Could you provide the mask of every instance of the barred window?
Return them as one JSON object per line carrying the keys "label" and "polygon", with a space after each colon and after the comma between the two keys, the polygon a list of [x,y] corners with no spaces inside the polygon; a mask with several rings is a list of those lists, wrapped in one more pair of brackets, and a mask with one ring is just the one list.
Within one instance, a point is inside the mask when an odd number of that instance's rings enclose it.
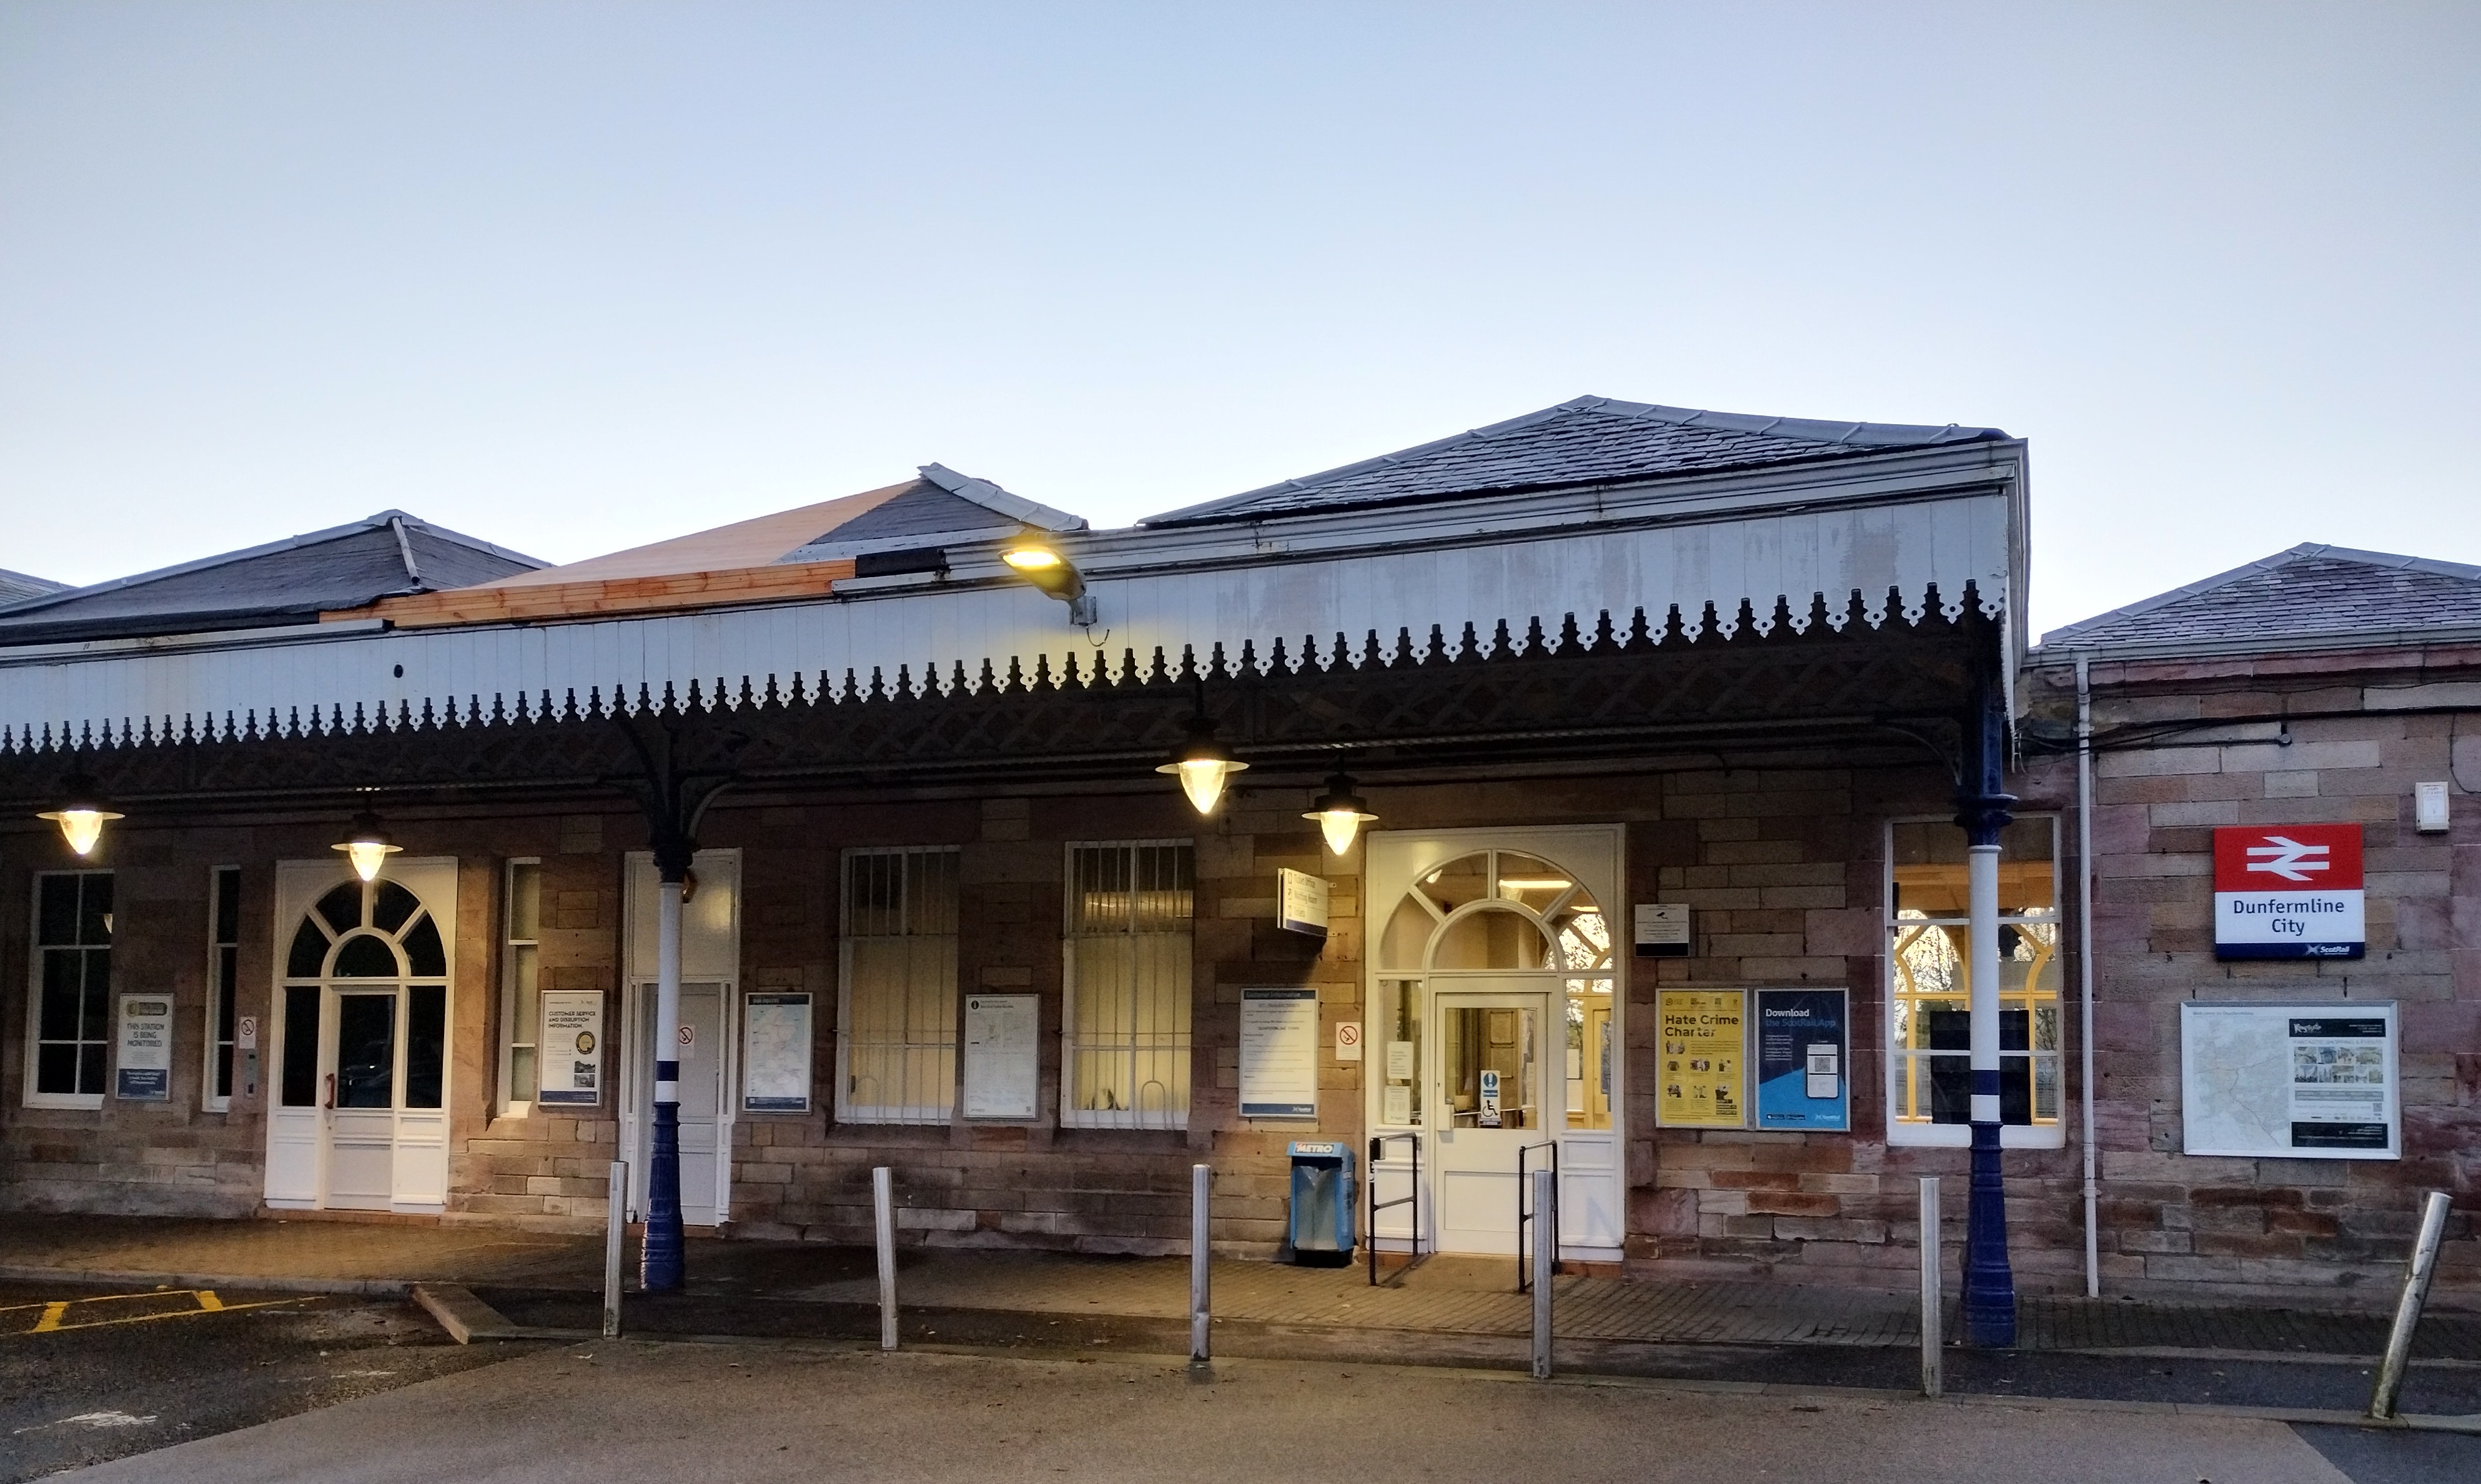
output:
{"label": "barred window", "polygon": [[1195,853],[1188,842],[1127,842],[1069,846],[1065,938],[1067,1000],[1064,1016],[1063,1122],[1070,1126],[1178,1130],[1185,1128],[1190,1099],[1192,924]]}
{"label": "barred window", "polygon": [[[1898,821],[1890,825],[1889,967],[1890,1128],[1894,1142],[1962,1142],[1971,1117],[1970,942],[1964,833],[1949,821]],[[2038,816],[2016,820],[2001,833],[1998,868],[1998,986],[2002,1125],[2009,1126],[2009,1142],[2055,1143],[2060,1136],[2063,1096],[2056,820]]]}
{"label": "barred window", "polygon": [[29,1038],[31,1069],[25,1101],[36,1106],[99,1107],[107,1084],[112,988],[113,874],[109,872],[42,873],[36,879],[35,993],[29,998],[33,1033]]}
{"label": "barred window", "polygon": [[845,852],[838,1051],[838,1119],[857,1123],[946,1123],[953,1117],[956,1076],[958,853],[953,847],[852,848]]}

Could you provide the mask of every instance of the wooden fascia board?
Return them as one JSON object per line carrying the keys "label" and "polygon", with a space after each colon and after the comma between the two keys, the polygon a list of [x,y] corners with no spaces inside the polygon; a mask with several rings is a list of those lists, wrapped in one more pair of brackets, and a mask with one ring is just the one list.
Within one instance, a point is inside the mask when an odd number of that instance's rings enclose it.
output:
{"label": "wooden fascia board", "polygon": [[365,608],[323,613],[323,621],[379,618],[405,629],[505,622],[588,618],[820,597],[854,574],[855,562],[846,560],[517,586],[481,586],[385,599]]}

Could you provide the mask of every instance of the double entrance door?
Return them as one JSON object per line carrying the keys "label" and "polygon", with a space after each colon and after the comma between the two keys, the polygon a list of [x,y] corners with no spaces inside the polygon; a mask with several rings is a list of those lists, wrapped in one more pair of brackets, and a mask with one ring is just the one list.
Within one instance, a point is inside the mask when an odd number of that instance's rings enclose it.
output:
{"label": "double entrance door", "polygon": [[1519,1178],[1519,1169],[1550,1166],[1553,1141],[1566,1126],[1565,1080],[1550,1075],[1553,1036],[1564,1051],[1564,1022],[1553,1021],[1554,997],[1546,992],[1508,987],[1438,990],[1432,1001],[1431,1064],[1424,1079],[1435,1160],[1438,1250],[1471,1253],[1513,1253],[1519,1250],[1518,1216],[1530,1203]]}
{"label": "double entrance door", "polygon": [[379,1211],[437,1205],[445,1200],[448,1139],[444,1101],[447,991],[445,985],[292,985],[285,990],[284,1066],[275,1137],[290,1148],[313,1203],[325,1208]]}

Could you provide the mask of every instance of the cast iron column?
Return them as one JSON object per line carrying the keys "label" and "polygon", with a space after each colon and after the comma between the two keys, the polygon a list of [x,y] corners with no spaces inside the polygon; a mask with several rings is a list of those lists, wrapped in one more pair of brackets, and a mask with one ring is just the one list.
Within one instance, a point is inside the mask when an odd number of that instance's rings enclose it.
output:
{"label": "cast iron column", "polygon": [[652,1028],[653,1093],[646,1162],[647,1181],[640,1278],[644,1292],[677,1291],[685,1285],[685,1250],[680,1192],[679,1118],[681,911],[695,849],[695,829],[706,806],[731,779],[728,769],[684,769],[679,764],[680,739],[660,715],[641,713],[621,723],[643,767],[642,778],[632,780],[644,807],[657,874],[657,998]]}
{"label": "cast iron column", "polygon": [[1985,673],[1976,683],[1974,714],[1966,722],[1964,766],[1955,821],[1968,835],[1969,1002],[1971,1028],[1971,1173],[1963,1302],[1965,1338],[1972,1346],[2012,1347],[2016,1331],[2016,1302],[2007,1246],[2001,1158],[2001,1082],[1998,924],[1999,833],[2010,820],[2014,797],[2002,792],[2007,720],[1996,678]]}
{"label": "cast iron column", "polygon": [[660,879],[657,899],[657,1001],[654,1019],[654,1085],[648,1170],[648,1199],[641,1257],[641,1288],[645,1292],[677,1291],[685,1282],[684,1232],[680,1200],[678,1046],[682,900],[692,853],[687,841],[675,840],[660,843],[655,861]]}

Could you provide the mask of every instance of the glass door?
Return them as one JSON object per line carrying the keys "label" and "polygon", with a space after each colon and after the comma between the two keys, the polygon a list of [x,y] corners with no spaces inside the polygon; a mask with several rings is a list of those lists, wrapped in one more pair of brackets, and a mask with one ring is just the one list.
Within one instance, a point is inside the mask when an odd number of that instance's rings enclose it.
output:
{"label": "glass door", "polygon": [[[1436,1153],[1439,1247],[1445,1252],[1513,1253],[1518,1250],[1519,1157],[1525,1146],[1545,1143],[1566,1123],[1563,1079],[1555,1084],[1543,1075],[1551,999],[1548,993],[1441,990],[1433,1004],[1433,1062],[1427,1081]],[[1548,1149],[1529,1157],[1535,1164],[1549,1159]]]}
{"label": "glass door", "polygon": [[351,1209],[388,1209],[393,1193],[398,1093],[401,1082],[400,991],[393,986],[382,989],[331,990],[328,1009],[324,1097],[328,1149],[326,1205]]}

